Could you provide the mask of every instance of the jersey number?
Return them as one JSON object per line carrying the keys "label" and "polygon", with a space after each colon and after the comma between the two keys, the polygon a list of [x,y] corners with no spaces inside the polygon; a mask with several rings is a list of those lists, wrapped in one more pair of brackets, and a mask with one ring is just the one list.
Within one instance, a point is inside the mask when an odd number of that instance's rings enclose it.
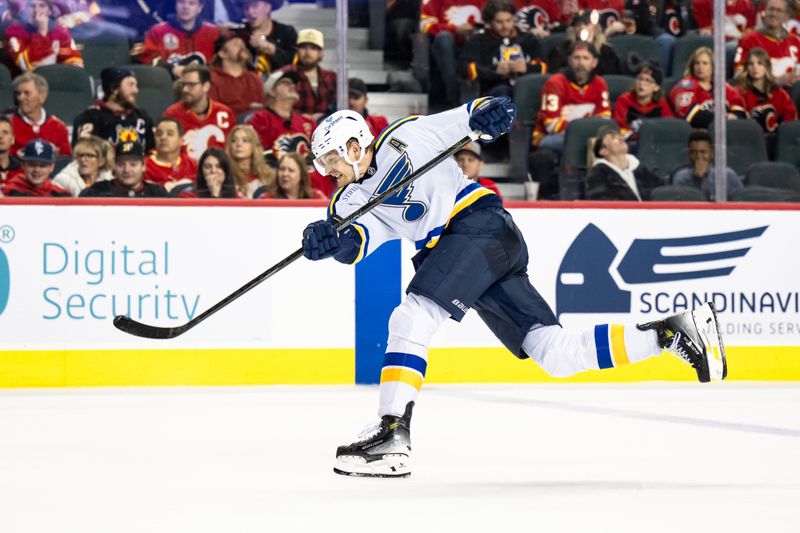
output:
{"label": "jersey number", "polygon": [[[403,217],[406,222],[414,222],[422,218],[427,211],[427,207],[425,203],[409,200],[413,190],[413,185],[409,184],[402,188],[392,195],[387,198],[383,203],[385,205],[404,208]],[[387,173],[384,179],[375,191],[375,195],[377,196],[385,192],[411,174],[413,170],[409,159],[407,153],[403,153],[392,166]]]}

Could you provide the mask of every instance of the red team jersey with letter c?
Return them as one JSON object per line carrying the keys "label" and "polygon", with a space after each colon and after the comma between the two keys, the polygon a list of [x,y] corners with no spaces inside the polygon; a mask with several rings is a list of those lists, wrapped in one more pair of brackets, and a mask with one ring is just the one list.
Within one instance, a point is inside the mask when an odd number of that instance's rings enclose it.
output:
{"label": "red team jersey with letter c", "polygon": [[209,98],[209,109],[203,118],[185,108],[181,102],[174,103],[164,112],[163,116],[174,118],[182,124],[184,129],[184,145],[189,156],[196,161],[208,147],[224,147],[226,138],[236,124],[236,116],[228,106]]}

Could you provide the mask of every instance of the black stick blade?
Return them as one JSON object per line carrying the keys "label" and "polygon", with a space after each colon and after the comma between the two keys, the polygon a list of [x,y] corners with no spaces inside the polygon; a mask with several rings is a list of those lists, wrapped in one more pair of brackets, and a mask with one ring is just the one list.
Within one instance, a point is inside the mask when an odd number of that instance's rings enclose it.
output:
{"label": "black stick blade", "polygon": [[136,321],[127,316],[122,315],[118,315],[113,319],[113,323],[116,328],[126,333],[136,336],[154,339],[168,339],[176,337],[186,330],[181,327],[160,327],[144,324]]}

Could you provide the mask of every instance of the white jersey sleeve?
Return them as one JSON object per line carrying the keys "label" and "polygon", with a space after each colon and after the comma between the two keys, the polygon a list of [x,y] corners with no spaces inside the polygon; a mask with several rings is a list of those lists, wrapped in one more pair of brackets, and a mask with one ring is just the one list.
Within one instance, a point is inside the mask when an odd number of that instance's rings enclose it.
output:
{"label": "white jersey sleeve", "polygon": [[[418,249],[434,247],[450,221],[465,210],[489,203],[502,206],[501,200],[491,191],[465,177],[453,158],[449,158],[430,170],[423,176],[388,198],[379,206],[360,218],[353,224],[362,240],[356,263],[387,241],[399,238],[410,239]],[[470,111],[483,99],[477,99],[452,110],[429,116],[412,116],[396,121],[385,129],[376,140],[372,163],[364,178],[337,191],[331,199],[328,216],[335,220],[341,220],[415,171],[470,133],[469,122]]]}

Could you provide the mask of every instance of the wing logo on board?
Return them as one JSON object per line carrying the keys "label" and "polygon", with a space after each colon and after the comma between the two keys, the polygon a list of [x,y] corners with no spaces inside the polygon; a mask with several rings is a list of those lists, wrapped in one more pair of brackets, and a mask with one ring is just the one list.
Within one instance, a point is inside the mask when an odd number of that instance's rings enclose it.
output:
{"label": "wing logo on board", "polygon": [[10,272],[8,259],[4,251],[0,247],[0,316],[4,311],[8,302],[10,291]]}
{"label": "wing logo on board", "polygon": [[760,237],[769,226],[759,227],[731,232],[672,238],[635,238],[616,265],[621,251],[601,229],[590,223],[576,237],[566,252],[559,268],[556,284],[556,310],[558,316],[564,313],[630,313],[632,309],[632,289],[640,287],[655,290],[662,283],[729,276],[734,270],[738,261],[748,253],[750,246],[747,240]]}

